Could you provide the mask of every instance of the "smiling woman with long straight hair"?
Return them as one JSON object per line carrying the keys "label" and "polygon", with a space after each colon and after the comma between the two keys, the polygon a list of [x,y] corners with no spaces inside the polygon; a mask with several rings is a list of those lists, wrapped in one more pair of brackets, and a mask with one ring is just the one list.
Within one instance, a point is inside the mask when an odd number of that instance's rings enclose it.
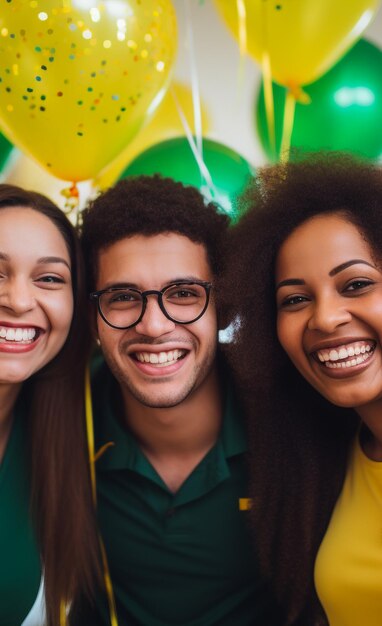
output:
{"label": "smiling woman with long straight hair", "polygon": [[60,625],[60,608],[63,602],[70,602],[79,590],[91,595],[94,581],[99,569],[97,535],[93,516],[84,426],[83,387],[85,365],[88,353],[89,340],[82,261],[76,234],[64,214],[44,196],[9,185],[0,185],[0,539],[0,623],[9,626],[19,626],[31,609],[38,591],[42,572],[44,576],[47,622],[49,626]]}
{"label": "smiling woman with long straight hair", "polygon": [[230,355],[246,407],[250,446],[249,461],[254,505],[251,514],[258,548],[265,571],[288,616],[286,625],[379,626],[382,613],[382,218],[382,173],[378,166],[339,154],[321,154],[288,164],[265,168],[247,191],[243,204],[248,211],[232,232],[224,289],[232,315],[240,317]]}

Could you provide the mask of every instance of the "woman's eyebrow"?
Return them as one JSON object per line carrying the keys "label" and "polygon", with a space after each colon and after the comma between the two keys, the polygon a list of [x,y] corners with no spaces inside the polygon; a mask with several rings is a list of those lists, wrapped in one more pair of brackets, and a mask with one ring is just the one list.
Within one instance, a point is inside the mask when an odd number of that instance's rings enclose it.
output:
{"label": "woman's eyebrow", "polygon": [[355,264],[364,264],[375,269],[376,269],[374,265],[364,260],[360,259],[353,259],[341,264],[338,266],[334,268],[329,272],[329,276],[334,276],[340,272],[351,266]]}
{"label": "woman's eyebrow", "polygon": [[276,291],[281,287],[285,286],[294,285],[302,285],[306,284],[304,280],[303,279],[295,278],[288,278],[290,279],[286,279],[280,282],[276,285]]}
{"label": "woman's eyebrow", "polygon": [[69,264],[68,263],[64,258],[55,256],[49,256],[45,257],[42,257],[37,260],[38,264],[61,263],[67,266],[69,270],[71,269]]}

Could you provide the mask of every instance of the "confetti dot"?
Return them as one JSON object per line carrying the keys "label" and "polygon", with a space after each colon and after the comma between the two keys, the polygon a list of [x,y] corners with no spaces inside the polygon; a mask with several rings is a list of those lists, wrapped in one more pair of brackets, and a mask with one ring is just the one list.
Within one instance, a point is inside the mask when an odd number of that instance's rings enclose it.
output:
{"label": "confetti dot", "polygon": [[117,116],[116,119],[117,123],[119,120],[120,122],[121,116]]}
{"label": "confetti dot", "polygon": [[46,99],[46,96],[45,95],[41,95],[40,99],[43,101],[47,100]]}
{"label": "confetti dot", "polygon": [[77,26],[73,23],[72,22],[69,26],[69,28],[72,32],[76,30],[77,28]]}
{"label": "confetti dot", "polygon": [[13,105],[8,105],[7,107],[7,111],[9,112],[13,112],[14,108]]}
{"label": "confetti dot", "polygon": [[78,136],[82,137],[84,133],[80,131],[78,131],[77,134]]}
{"label": "confetti dot", "polygon": [[101,17],[99,10],[96,8],[91,8],[90,11],[90,15],[93,22],[99,22]]}
{"label": "confetti dot", "polygon": [[70,60],[74,60],[76,58],[74,54],[70,54],[69,57]]}
{"label": "confetti dot", "polygon": [[23,28],[21,31],[20,29],[20,34],[21,36],[25,36],[26,32]]}
{"label": "confetti dot", "polygon": [[2,28],[1,31],[1,35],[4,37],[8,36],[8,29],[6,28]]}
{"label": "confetti dot", "polygon": [[96,77],[96,72],[92,72],[91,75],[91,77]]}
{"label": "confetti dot", "polygon": [[45,107],[41,106],[40,107],[40,111],[44,112],[46,110]]}
{"label": "confetti dot", "polygon": [[162,72],[163,71],[165,67],[165,63],[162,61],[160,61],[156,64],[156,68],[158,72]]}
{"label": "confetti dot", "polygon": [[126,110],[126,107],[121,107],[120,111],[121,110],[123,112],[127,111]]}
{"label": "confetti dot", "polygon": [[82,35],[84,39],[88,40],[92,38],[92,32],[90,30],[87,30],[83,31]]}
{"label": "confetti dot", "polygon": [[50,29],[47,30],[47,34],[52,35],[54,32],[54,30],[50,28]]}
{"label": "confetti dot", "polygon": [[54,62],[54,57],[49,57],[48,61],[49,59],[49,62]]}
{"label": "confetti dot", "polygon": [[28,87],[27,90],[27,92],[32,93],[33,92],[33,88]]}
{"label": "confetti dot", "polygon": [[42,21],[46,21],[48,18],[48,14],[45,12],[41,12],[38,14],[38,18]]}
{"label": "confetti dot", "polygon": [[83,106],[83,102],[84,101],[81,100],[77,101],[77,105],[81,106],[82,104]]}
{"label": "confetti dot", "polygon": [[57,94],[58,97],[62,97],[63,96],[63,92],[62,91],[58,91]]}
{"label": "confetti dot", "polygon": [[10,33],[10,38],[15,39],[15,35],[13,32],[11,35]]}
{"label": "confetti dot", "polygon": [[103,42],[103,46],[105,49],[109,49],[111,46],[112,45],[110,40],[106,40]]}
{"label": "confetti dot", "polygon": [[42,78],[40,76],[36,76],[35,78],[37,82],[38,80],[38,82],[42,81]]}
{"label": "confetti dot", "polygon": [[37,52],[41,52],[42,50],[43,49],[39,46],[35,46],[35,51]]}
{"label": "confetti dot", "polygon": [[87,90],[88,92],[92,92],[93,90],[93,88],[92,87],[88,87]]}
{"label": "confetti dot", "polygon": [[42,64],[41,69],[45,71],[47,70],[47,67],[44,65],[43,66]]}
{"label": "confetti dot", "polygon": [[112,100],[116,101],[119,100],[119,95],[115,94],[113,95],[112,96]]}
{"label": "confetti dot", "polygon": [[10,87],[6,87],[6,91],[9,93],[12,91]]}
{"label": "confetti dot", "polygon": [[24,95],[22,97],[23,100],[27,101],[28,100],[28,96]]}

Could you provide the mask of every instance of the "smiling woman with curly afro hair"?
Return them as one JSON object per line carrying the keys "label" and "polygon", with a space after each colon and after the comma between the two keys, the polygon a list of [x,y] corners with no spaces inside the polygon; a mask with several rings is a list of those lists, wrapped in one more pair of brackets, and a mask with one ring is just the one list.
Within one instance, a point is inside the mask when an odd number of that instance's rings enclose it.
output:
{"label": "smiling woman with curly afro hair", "polygon": [[382,173],[376,166],[345,155],[327,153],[303,157],[287,164],[264,168],[250,186],[242,200],[243,218],[232,230],[227,261],[228,272],[220,289],[237,327],[234,341],[228,348],[229,356],[246,410],[249,440],[249,461],[253,503],[251,519],[264,570],[272,582],[278,599],[287,610],[287,625],[314,626],[328,623],[314,589],[313,573],[316,554],[324,536],[345,478],[348,458],[360,420],[354,409],[335,406],[314,390],[292,364],[279,342],[276,329],[275,266],[280,247],[299,226],[315,216],[338,214],[347,223],[352,224],[367,244],[378,268],[382,259]]}

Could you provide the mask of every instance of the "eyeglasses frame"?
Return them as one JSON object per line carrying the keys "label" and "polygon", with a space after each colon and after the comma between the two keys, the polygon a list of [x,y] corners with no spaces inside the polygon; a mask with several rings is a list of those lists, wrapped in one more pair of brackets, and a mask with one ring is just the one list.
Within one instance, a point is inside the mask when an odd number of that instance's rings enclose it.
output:
{"label": "eyeglasses frame", "polygon": [[[129,287],[113,287],[89,293],[89,299],[97,302],[97,309],[101,317],[107,325],[117,330],[126,330],[135,327],[142,320],[146,310],[147,304],[147,297],[150,295],[156,295],[159,307],[167,319],[177,324],[186,325],[194,323],[202,317],[208,308],[210,297],[210,292],[212,287],[212,283],[207,281],[182,281],[171,283],[161,290],[151,290],[141,291],[137,289]],[[206,301],[202,311],[197,317],[190,321],[184,322],[173,319],[167,312],[163,303],[163,294],[172,287],[186,285],[184,286],[194,285],[194,284],[202,286],[205,290],[206,294]],[[120,327],[109,322],[106,318],[102,310],[100,303],[100,297],[105,293],[110,293],[111,292],[127,290],[137,293],[142,297],[142,310],[140,315],[136,322],[127,326]]]}

